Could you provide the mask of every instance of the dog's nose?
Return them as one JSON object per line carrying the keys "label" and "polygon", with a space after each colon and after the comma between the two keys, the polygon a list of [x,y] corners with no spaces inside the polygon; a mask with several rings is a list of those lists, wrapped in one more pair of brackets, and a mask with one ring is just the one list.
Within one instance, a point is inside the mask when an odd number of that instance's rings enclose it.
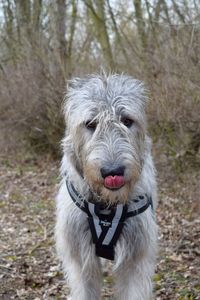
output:
{"label": "dog's nose", "polygon": [[111,167],[104,167],[100,169],[102,177],[104,178],[108,176],[115,176],[115,175],[119,176],[123,176],[124,174],[125,167],[123,166],[113,166]]}

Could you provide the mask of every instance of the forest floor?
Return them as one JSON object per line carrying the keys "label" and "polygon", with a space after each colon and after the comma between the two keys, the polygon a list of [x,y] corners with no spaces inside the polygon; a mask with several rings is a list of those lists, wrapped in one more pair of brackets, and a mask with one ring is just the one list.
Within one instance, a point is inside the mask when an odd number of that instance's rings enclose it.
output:
{"label": "forest floor", "polygon": [[[8,156],[1,159],[0,180],[0,208],[1,212],[0,225],[0,300],[19,299],[37,300],[45,299],[65,300],[68,290],[65,284],[55,252],[54,239],[55,204],[54,199],[58,186],[59,163],[47,157],[40,157],[36,159],[31,157],[15,158],[8,159]],[[200,248],[199,187],[200,177],[198,172],[189,172],[177,177],[168,173],[161,165],[158,179],[159,183],[159,203],[157,211],[157,217],[160,229],[159,234],[159,241],[160,247],[155,278],[155,300],[167,300],[200,299]],[[112,299],[112,275],[104,274],[103,299]]]}

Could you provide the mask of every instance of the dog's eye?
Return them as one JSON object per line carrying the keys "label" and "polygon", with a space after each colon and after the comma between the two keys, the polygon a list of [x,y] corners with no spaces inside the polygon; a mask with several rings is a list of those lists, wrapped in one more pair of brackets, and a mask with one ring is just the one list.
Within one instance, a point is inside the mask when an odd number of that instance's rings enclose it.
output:
{"label": "dog's eye", "polygon": [[132,119],[128,118],[122,118],[121,121],[126,127],[130,128],[134,122]]}
{"label": "dog's eye", "polygon": [[97,125],[98,124],[94,121],[89,120],[89,122],[88,120],[85,124],[86,128],[91,130],[94,131],[96,129]]}

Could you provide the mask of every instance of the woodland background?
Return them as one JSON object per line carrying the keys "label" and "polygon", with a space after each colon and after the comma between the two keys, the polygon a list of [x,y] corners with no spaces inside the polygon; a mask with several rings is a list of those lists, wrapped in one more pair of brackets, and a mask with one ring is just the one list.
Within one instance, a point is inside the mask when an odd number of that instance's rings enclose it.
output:
{"label": "woodland background", "polygon": [[[0,145],[1,155],[0,184],[1,234],[0,278],[2,282],[0,289],[0,299],[63,299],[66,291],[55,255],[53,238],[54,210],[54,194],[57,189],[60,152],[60,142],[64,129],[61,107],[67,79],[72,77],[100,71],[101,67],[108,72],[124,72],[144,81],[150,90],[150,101],[148,110],[149,130],[154,142],[154,156],[158,172],[160,203],[158,207],[158,220],[160,227],[160,251],[155,282],[156,299],[200,299],[199,263],[200,222],[199,218],[200,145],[200,0],[25,0],[0,0]],[[104,277],[104,299],[112,299],[112,278],[107,272]]]}

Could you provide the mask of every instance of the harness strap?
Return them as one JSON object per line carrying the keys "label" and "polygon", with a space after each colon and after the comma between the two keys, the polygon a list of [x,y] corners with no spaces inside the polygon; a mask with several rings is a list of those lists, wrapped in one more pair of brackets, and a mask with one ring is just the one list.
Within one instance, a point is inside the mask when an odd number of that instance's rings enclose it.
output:
{"label": "harness strap", "polygon": [[73,201],[83,212],[87,214],[87,217],[92,236],[93,243],[95,243],[96,255],[107,259],[114,260],[114,248],[121,233],[127,218],[135,216],[142,213],[151,205],[152,209],[153,209],[151,197],[141,195],[136,198],[132,200],[134,202],[136,209],[129,211],[127,205],[119,204],[115,206],[112,206],[107,209],[102,209],[102,206],[98,203],[93,203],[86,200],[83,196],[78,193],[74,187],[70,182],[66,181],[67,188],[70,195]]}
{"label": "harness strap", "polygon": [[93,242],[95,245],[96,255],[102,257],[112,260],[114,260],[114,248],[124,225],[125,216],[126,216],[127,207],[122,205],[118,205],[115,210],[111,210],[111,212],[108,216],[101,213],[96,205],[92,203],[88,203],[87,207],[88,211],[88,218],[89,226],[91,231]]}
{"label": "harness strap", "polygon": [[83,196],[82,198],[82,195],[78,193],[72,184],[67,181],[66,180],[66,185],[69,193],[74,203],[82,210],[86,213],[87,213],[86,206],[87,206],[87,202]]}
{"label": "harness strap", "polygon": [[[146,196],[138,196],[138,198],[134,199],[133,198],[134,203],[137,203],[138,204],[136,209],[133,211],[128,211],[126,217],[126,218],[133,217],[144,212],[150,205],[153,211],[153,205],[152,198],[146,194],[144,195]],[[139,201],[138,199],[139,197]]]}

